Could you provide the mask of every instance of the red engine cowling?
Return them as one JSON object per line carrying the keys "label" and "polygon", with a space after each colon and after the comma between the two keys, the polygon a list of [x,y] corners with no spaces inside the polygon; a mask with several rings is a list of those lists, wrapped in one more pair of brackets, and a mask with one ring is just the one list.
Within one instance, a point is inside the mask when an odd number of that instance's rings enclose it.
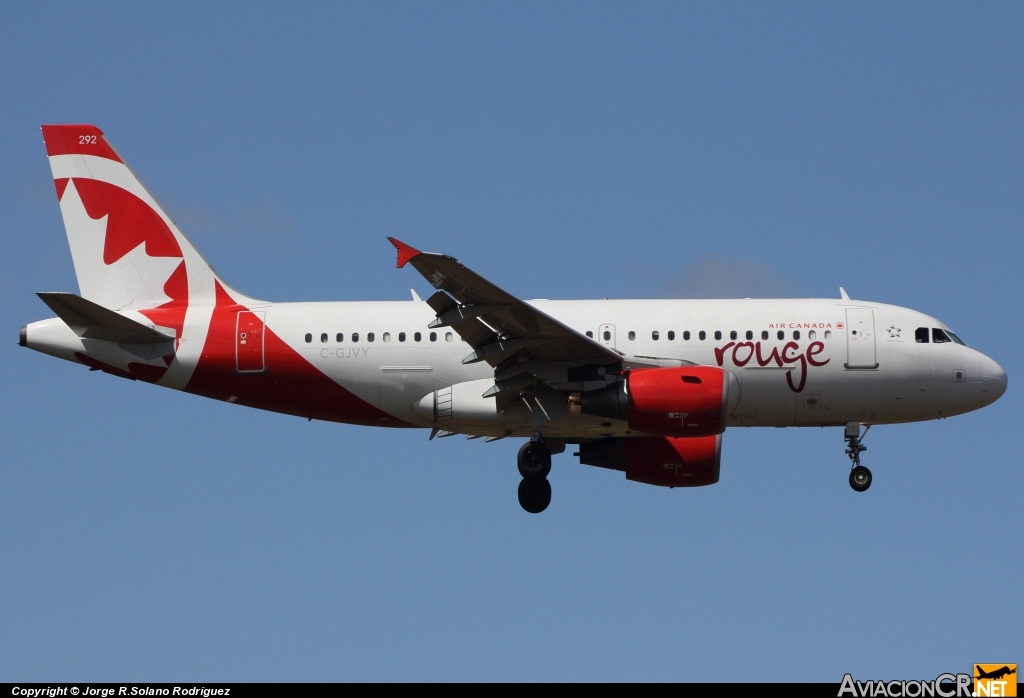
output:
{"label": "red engine cowling", "polygon": [[625,381],[601,390],[583,394],[581,407],[584,413],[628,421],[629,428],[648,433],[679,437],[696,437],[720,434],[725,430],[729,399],[729,381],[724,369],[707,366],[687,366],[689,367],[640,369],[631,371]]}
{"label": "red engine cowling", "polygon": [[627,479],[653,485],[671,487],[692,487],[710,485],[719,482],[721,446],[722,435],[687,438],[659,437],[611,438],[581,443],[579,453],[580,463],[624,471]]}

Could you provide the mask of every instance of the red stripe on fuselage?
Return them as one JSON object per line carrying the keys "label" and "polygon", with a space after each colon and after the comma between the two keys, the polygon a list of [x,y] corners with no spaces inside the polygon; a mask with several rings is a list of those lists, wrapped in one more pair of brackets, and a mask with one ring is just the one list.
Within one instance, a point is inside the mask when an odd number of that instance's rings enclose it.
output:
{"label": "red stripe on fuselage", "polygon": [[144,309],[139,311],[157,325],[175,329],[176,338],[181,338],[188,302],[188,282],[185,262],[182,261],[168,279],[163,288],[164,293],[170,300],[166,303],[153,309]]}
{"label": "red stripe on fuselage", "polygon": [[261,373],[238,373],[236,362],[236,313],[250,309],[235,302],[218,282],[216,288],[216,302],[206,342],[197,366],[185,390],[191,393],[261,409],[313,419],[372,426],[407,427],[413,426],[386,413],[357,397],[317,369],[266,326],[264,337],[264,354],[266,370]]}

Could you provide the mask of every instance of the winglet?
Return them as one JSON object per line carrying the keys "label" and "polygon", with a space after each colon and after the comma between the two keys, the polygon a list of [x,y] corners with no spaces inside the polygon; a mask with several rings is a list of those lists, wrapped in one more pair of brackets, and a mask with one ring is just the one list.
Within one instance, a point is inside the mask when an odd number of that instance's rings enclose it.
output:
{"label": "winglet", "polygon": [[412,259],[421,254],[420,251],[392,237],[388,237],[388,240],[394,245],[397,250],[397,268],[401,268]]}

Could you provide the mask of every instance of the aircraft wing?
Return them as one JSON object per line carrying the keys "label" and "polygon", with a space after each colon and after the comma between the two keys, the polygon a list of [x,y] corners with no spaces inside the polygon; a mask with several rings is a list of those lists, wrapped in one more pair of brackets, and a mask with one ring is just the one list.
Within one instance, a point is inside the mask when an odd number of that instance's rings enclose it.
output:
{"label": "aircraft wing", "polygon": [[489,395],[498,395],[501,407],[501,393],[516,392],[537,379],[559,389],[588,380],[599,380],[602,375],[621,369],[622,355],[569,327],[475,273],[450,256],[419,251],[393,238],[388,238],[398,251],[397,267],[411,265],[439,291],[426,301],[437,314],[429,328],[451,327],[475,350],[462,360],[466,364],[485,361],[495,368],[496,383]]}

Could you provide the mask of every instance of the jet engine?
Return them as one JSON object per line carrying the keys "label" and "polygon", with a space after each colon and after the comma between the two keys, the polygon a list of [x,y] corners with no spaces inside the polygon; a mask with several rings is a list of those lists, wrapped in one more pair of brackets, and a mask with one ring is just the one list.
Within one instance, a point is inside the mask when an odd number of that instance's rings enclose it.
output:
{"label": "jet engine", "polygon": [[725,430],[727,413],[739,400],[739,383],[732,374],[718,367],[702,366],[682,367],[639,369],[631,371],[624,380],[603,389],[583,393],[581,397],[581,411],[586,414],[626,421],[631,429],[649,433],[677,437],[696,437],[720,434]]}
{"label": "jet engine", "polygon": [[692,487],[710,485],[718,482],[719,478],[722,435],[691,438],[654,437],[608,438],[581,443],[578,455],[582,464],[624,471],[628,480],[666,487]]}

